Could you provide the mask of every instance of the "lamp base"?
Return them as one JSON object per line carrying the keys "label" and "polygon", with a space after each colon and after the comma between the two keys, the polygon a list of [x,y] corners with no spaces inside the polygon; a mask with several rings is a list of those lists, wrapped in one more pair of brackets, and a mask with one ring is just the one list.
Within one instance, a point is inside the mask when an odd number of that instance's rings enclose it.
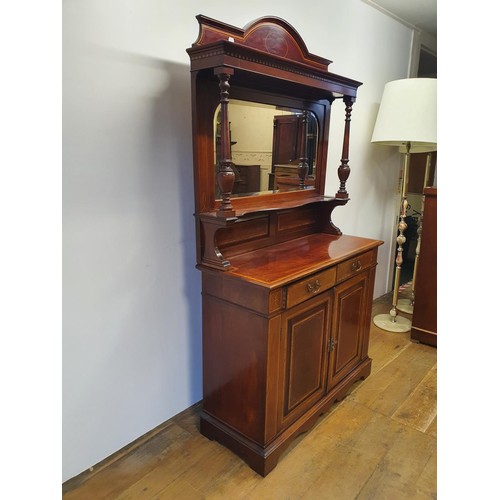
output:
{"label": "lamp base", "polygon": [[400,316],[396,316],[393,322],[393,317],[389,314],[379,314],[374,317],[373,321],[375,325],[383,330],[398,333],[402,333],[407,332],[411,330],[411,321],[408,319]]}
{"label": "lamp base", "polygon": [[396,309],[400,311],[409,314],[413,314],[413,305],[411,300],[409,299],[401,299],[397,301]]}

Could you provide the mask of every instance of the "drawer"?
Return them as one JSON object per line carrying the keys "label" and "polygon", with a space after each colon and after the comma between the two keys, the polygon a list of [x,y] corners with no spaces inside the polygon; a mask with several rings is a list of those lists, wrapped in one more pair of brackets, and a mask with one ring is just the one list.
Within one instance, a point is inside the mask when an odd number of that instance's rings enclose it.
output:
{"label": "drawer", "polygon": [[332,267],[324,271],[317,273],[288,286],[287,291],[287,307],[289,308],[302,302],[334,286],[336,281],[336,268]]}
{"label": "drawer", "polygon": [[376,264],[376,250],[371,250],[371,251],[363,253],[346,261],[341,263],[338,265],[337,280],[339,282],[344,280]]}

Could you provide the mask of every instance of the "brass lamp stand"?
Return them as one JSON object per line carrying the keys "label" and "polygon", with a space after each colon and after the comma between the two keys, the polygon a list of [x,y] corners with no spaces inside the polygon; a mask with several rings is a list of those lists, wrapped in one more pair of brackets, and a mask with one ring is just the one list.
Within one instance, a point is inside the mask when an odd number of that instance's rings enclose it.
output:
{"label": "brass lamp stand", "polygon": [[[415,288],[418,264],[419,260],[421,241],[422,227],[424,211],[424,203],[425,197],[422,193],[420,215],[418,219],[417,241],[411,286],[411,299],[399,299],[396,306],[399,311],[409,314],[413,314],[414,303],[415,299]],[[428,184],[428,179],[431,161],[431,152],[428,152],[427,155],[422,192]]]}
{"label": "brass lamp stand", "polygon": [[379,314],[374,317],[374,321],[375,325],[382,329],[394,332],[408,332],[411,328],[411,321],[405,317],[399,316],[397,311],[398,295],[400,280],[401,268],[403,261],[403,246],[406,241],[404,233],[408,226],[405,221],[407,205],[407,189],[409,166],[411,142],[406,143],[406,150],[404,160],[403,176],[401,193],[401,202],[399,220],[397,229],[399,233],[396,239],[398,246],[397,251],[393,293],[392,302],[392,308],[388,314]]}

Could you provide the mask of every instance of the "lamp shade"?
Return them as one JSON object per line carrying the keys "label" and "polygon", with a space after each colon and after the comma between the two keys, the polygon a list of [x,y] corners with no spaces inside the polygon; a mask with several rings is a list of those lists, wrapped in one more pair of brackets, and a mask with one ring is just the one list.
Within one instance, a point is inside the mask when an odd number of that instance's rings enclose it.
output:
{"label": "lamp shade", "polygon": [[388,82],[385,86],[371,142],[385,145],[404,146],[409,142],[412,150],[422,152],[436,150],[437,138],[437,80],[433,78],[412,78]]}

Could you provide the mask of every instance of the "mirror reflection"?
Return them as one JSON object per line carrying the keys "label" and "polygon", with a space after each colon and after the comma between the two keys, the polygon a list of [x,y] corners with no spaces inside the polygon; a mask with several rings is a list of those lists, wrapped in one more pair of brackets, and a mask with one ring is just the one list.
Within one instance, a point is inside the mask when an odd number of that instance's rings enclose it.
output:
{"label": "mirror reflection", "polygon": [[[229,100],[228,111],[230,130],[231,156],[234,164],[235,180],[232,196],[247,196],[267,192],[275,192],[314,188],[315,179],[318,126],[316,117],[309,111],[279,107],[265,104],[238,100]],[[214,115],[214,149],[215,173],[220,157],[220,104]],[[301,186],[298,169],[301,158],[306,158],[308,169],[304,181],[304,187]],[[216,182],[216,198],[220,198]]]}

